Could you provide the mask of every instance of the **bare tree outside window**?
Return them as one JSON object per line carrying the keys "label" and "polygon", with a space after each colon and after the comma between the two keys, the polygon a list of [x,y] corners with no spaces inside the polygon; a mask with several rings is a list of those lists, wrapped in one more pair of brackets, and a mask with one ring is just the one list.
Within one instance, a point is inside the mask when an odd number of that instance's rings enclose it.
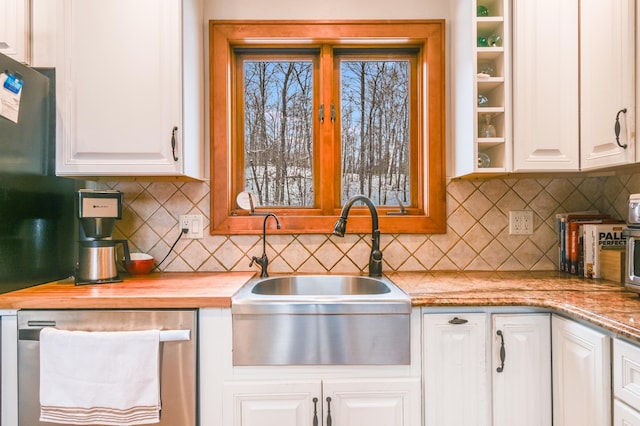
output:
{"label": "bare tree outside window", "polygon": [[341,79],[341,93],[342,203],[357,193],[367,195],[376,205],[397,205],[397,198],[404,203],[410,202],[410,185],[409,154],[410,150],[409,119],[409,61],[385,61],[373,60],[363,61],[343,60],[340,67]]}
{"label": "bare tree outside window", "polygon": [[[257,195],[260,206],[310,207],[314,202],[312,105],[313,67],[310,61],[244,61],[244,89],[245,189]],[[409,123],[409,62],[399,60],[342,60],[340,67],[341,167],[342,203],[355,194],[365,194],[378,205],[397,205],[397,199],[410,204],[410,181],[409,158],[410,146]]]}
{"label": "bare tree outside window", "polygon": [[313,99],[313,69],[311,61],[244,61],[244,136],[245,158],[244,170],[246,190],[257,195],[260,206],[285,206],[304,207],[313,206],[314,197],[313,188],[313,126],[312,121]]}

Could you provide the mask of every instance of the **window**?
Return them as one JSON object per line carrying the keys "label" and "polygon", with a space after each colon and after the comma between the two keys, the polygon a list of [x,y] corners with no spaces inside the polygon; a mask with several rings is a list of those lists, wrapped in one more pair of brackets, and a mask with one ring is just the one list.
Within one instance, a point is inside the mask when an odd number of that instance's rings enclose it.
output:
{"label": "window", "polygon": [[[436,233],[445,231],[444,76],[444,21],[338,21],[332,22],[212,21],[210,26],[211,72],[211,233],[233,234],[262,232],[262,219],[238,208],[235,201],[238,193],[249,190],[258,198],[257,210],[275,212],[282,223],[282,233],[330,233],[344,203],[353,195],[366,194],[377,206],[381,231],[388,233]],[[372,230],[368,209],[353,207],[347,231],[364,233]],[[400,201],[406,214],[401,214]]]}

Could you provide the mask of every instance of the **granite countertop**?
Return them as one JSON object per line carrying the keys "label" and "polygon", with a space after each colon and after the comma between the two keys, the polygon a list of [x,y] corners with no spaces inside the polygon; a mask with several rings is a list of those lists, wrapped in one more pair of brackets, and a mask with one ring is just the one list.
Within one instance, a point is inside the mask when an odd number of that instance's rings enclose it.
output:
{"label": "granite countertop", "polygon": [[586,279],[556,271],[543,272],[402,272],[386,274],[390,279],[411,296],[413,305],[426,307],[515,306],[544,308],[585,320],[619,335],[627,337],[640,342],[640,298],[637,293],[626,290],[622,284],[603,280]]}
{"label": "granite countertop", "polygon": [[[586,279],[555,271],[540,272],[394,272],[385,274],[411,297],[413,305],[417,307],[472,307],[509,306],[543,308],[582,319],[617,334],[640,342],[640,297],[620,284],[607,281]],[[209,273],[155,273],[150,275],[125,277],[124,282],[118,283],[76,286],[71,279],[49,283],[0,295],[0,309],[78,309],[137,308],[230,308],[231,298],[255,273],[251,272],[213,272]]]}

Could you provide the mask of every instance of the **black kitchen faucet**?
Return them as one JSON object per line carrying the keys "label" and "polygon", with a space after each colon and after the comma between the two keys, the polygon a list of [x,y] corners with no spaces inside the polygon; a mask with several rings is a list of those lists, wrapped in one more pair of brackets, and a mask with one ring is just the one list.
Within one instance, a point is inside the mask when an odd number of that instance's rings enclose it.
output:
{"label": "black kitchen faucet", "polygon": [[273,213],[266,213],[263,223],[263,252],[260,258],[253,256],[249,266],[253,266],[254,262],[261,266],[261,272],[260,277],[268,277],[268,269],[267,271],[269,261],[266,252],[266,224],[269,217],[273,217],[275,220],[277,229],[280,229],[281,227],[278,217]]}
{"label": "black kitchen faucet", "polygon": [[345,235],[347,218],[352,205],[357,201],[361,201],[369,208],[372,219],[372,244],[369,262],[369,276],[374,277],[378,277],[382,276],[382,253],[380,249],[380,232],[378,228],[378,215],[374,204],[370,199],[363,195],[355,195],[346,202],[342,209],[340,217],[334,227],[334,235],[342,237]]}

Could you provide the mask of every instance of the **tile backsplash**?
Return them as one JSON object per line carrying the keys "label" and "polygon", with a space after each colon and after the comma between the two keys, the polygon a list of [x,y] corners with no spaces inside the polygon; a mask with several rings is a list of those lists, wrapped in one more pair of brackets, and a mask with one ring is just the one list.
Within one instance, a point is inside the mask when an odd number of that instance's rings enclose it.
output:
{"label": "tile backsplash", "polygon": [[[381,243],[384,256],[383,271],[457,270],[555,270],[558,258],[555,228],[555,213],[567,211],[596,209],[621,219],[626,219],[626,205],[629,193],[640,192],[640,173],[608,177],[568,178],[506,178],[467,180],[450,180],[447,184],[447,232],[443,234],[383,234]],[[131,250],[151,253],[158,262],[167,256],[160,269],[166,271],[246,271],[259,269],[248,265],[252,256],[262,254],[261,235],[208,235],[209,199],[209,182],[101,182],[100,187],[121,190],[124,194],[123,219],[117,223],[114,238],[128,238]],[[326,234],[268,235],[267,253],[270,259],[269,270],[273,273],[303,272],[314,273],[332,272],[347,273],[366,272],[370,247],[370,234],[349,234],[342,238],[332,236],[329,229]],[[205,238],[196,240],[180,239],[170,252],[179,235],[178,218],[182,214],[202,214],[205,219]],[[534,235],[508,235],[509,210],[531,210],[534,214]]]}

